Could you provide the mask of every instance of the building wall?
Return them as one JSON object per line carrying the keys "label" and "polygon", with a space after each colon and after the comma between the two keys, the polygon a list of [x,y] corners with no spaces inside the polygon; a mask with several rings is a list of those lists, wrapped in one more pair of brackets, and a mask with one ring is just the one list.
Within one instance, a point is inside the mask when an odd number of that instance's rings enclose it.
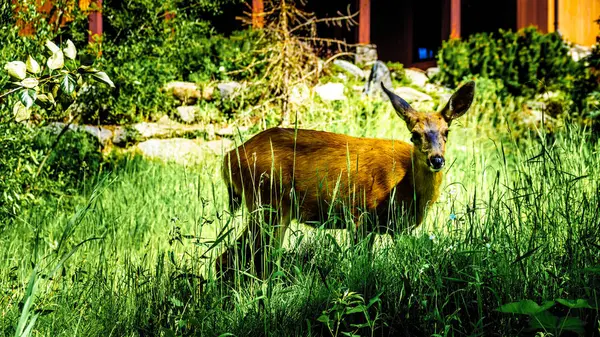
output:
{"label": "building wall", "polygon": [[[559,16],[558,21],[559,30],[565,39],[571,42],[582,45],[590,46],[596,43],[596,36],[600,34],[600,27],[594,21],[600,18],[600,0],[559,0]],[[548,31],[554,31],[554,0],[548,0]]]}

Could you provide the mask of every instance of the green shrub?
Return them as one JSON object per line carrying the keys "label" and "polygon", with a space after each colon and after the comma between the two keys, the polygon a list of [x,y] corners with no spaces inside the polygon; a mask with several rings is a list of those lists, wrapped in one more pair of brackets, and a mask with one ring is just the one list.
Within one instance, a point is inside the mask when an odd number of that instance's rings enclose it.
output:
{"label": "green shrub", "polygon": [[34,199],[32,188],[34,181],[37,165],[41,158],[41,153],[33,149],[33,144],[34,134],[30,128],[23,124],[19,123],[0,123],[0,218],[4,219],[10,217],[17,215],[21,210],[23,206]]}
{"label": "green shrub", "polygon": [[[112,123],[120,124],[158,118],[171,112],[175,106],[172,96],[160,89],[169,81],[180,81],[205,82],[240,79],[255,75],[261,68],[247,66],[255,63],[260,55],[254,52],[261,37],[259,32],[247,31],[235,32],[229,37],[219,35],[211,26],[208,19],[216,14],[224,5],[239,3],[238,0],[209,1],[193,2],[193,7],[190,1],[176,1],[168,4],[147,0],[140,0],[124,2],[111,0],[103,2],[106,29],[103,39],[101,58],[97,60],[113,79],[118,89],[115,97],[109,97],[103,88],[90,88],[80,99],[85,105],[85,120],[89,122]],[[232,72],[246,67],[246,71]],[[167,19],[167,13],[174,16]]]}
{"label": "green shrub", "polygon": [[[73,194],[83,181],[99,171],[102,163],[103,159],[97,139],[86,133],[67,131],[53,150],[52,146],[57,137],[56,133],[49,130],[32,128],[23,123],[0,123],[0,179],[0,218],[5,220],[13,218],[19,215],[24,208],[42,197],[54,195],[66,195]],[[38,176],[38,171],[42,162],[48,153],[48,157]]]}
{"label": "green shrub", "polygon": [[49,129],[44,129],[36,133],[33,141],[32,148],[38,153],[49,153],[48,159],[42,169],[41,173],[44,179],[51,182],[54,188],[65,189],[77,188],[81,182],[99,172],[103,159],[100,143],[97,138],[85,132],[68,131],[61,137],[53,151],[49,152],[57,138],[57,133]]}
{"label": "green shrub", "polygon": [[69,39],[60,47],[48,40],[45,45],[50,54],[46,59],[39,55],[28,55],[26,60],[11,60],[5,64],[3,74],[10,76],[10,81],[4,83],[0,90],[0,99],[4,100],[0,107],[0,189],[4,192],[0,196],[0,216],[11,218],[19,214],[23,206],[48,192],[55,194],[64,194],[66,188],[74,187],[91,172],[96,172],[102,159],[99,149],[99,145],[81,136],[75,136],[62,128],[57,133],[44,135],[35,125],[40,122],[41,114],[58,118],[69,111],[72,115],[77,93],[88,85],[89,78],[113,87],[115,86],[105,73],[93,68],[79,65],[77,49]]}
{"label": "green shrub", "polygon": [[503,81],[507,93],[517,96],[532,96],[538,93],[557,88],[568,89],[573,88],[574,75],[581,66],[569,54],[569,47],[557,33],[543,34],[533,27],[527,27],[516,32],[500,30],[496,33],[480,33],[472,35],[467,40],[453,39],[444,42],[437,57],[440,72],[433,79],[449,86],[456,86],[466,77],[475,75]]}
{"label": "green shrub", "polygon": [[[597,127],[600,123],[600,30],[596,39],[596,44],[592,47],[591,54],[579,61],[583,66],[578,74],[571,94],[578,110],[581,111],[584,118],[589,118]],[[596,21],[600,28],[600,18]]]}

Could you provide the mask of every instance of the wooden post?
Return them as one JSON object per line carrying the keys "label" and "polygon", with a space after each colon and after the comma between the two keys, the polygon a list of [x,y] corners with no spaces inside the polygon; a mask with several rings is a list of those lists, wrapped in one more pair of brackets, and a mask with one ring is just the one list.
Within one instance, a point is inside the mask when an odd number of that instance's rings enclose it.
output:
{"label": "wooden post", "polygon": [[253,28],[263,28],[264,26],[264,4],[263,0],[252,0],[252,24]]}
{"label": "wooden post", "polygon": [[89,25],[89,29],[90,33],[88,39],[89,43],[99,42],[100,39],[103,32],[103,20],[101,12],[102,4],[102,0],[94,0],[94,10],[88,15]]}
{"label": "wooden post", "polygon": [[517,29],[522,29],[534,24],[541,32],[546,33],[548,32],[548,10],[549,12],[548,0],[517,0]]}
{"label": "wooden post", "polygon": [[371,7],[370,0],[359,0],[359,33],[358,44],[370,44],[370,21],[371,15],[370,11]]}
{"label": "wooden post", "polygon": [[451,0],[450,21],[451,28],[450,35],[450,39],[457,38],[461,38],[461,0]]}

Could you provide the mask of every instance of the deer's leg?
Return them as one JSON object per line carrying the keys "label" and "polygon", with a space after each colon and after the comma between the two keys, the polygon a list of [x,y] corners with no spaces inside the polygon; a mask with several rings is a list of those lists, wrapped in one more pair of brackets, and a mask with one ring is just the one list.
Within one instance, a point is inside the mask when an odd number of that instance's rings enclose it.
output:
{"label": "deer's leg", "polygon": [[250,245],[248,245],[250,252],[248,252],[255,269],[256,274],[265,278],[270,274],[272,264],[279,258],[279,254],[284,242],[286,232],[291,221],[289,209],[284,207],[277,210],[267,209],[257,212],[250,224],[248,233]]}

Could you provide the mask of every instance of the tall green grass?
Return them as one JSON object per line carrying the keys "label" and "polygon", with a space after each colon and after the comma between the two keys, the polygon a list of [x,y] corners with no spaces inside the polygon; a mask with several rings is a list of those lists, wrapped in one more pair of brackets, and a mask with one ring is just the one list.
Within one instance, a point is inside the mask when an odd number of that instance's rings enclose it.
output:
{"label": "tall green grass", "polygon": [[[207,157],[202,163],[189,167],[130,158],[91,181],[78,198],[32,209],[0,234],[0,335],[14,336],[24,332],[42,336],[275,336],[422,335],[453,336],[581,333],[598,335],[600,274],[600,143],[585,130],[569,124],[554,135],[534,134],[517,142],[509,137],[509,125],[501,124],[491,129],[474,113],[452,125],[447,156],[449,164],[440,199],[432,208],[421,228],[393,240],[383,235],[372,256],[363,249],[339,239],[344,233],[295,225],[289,232],[280,260],[271,276],[262,281],[249,274],[228,283],[214,279],[211,257],[233,241],[231,235],[221,242],[215,241],[231,228],[238,230],[248,216],[243,212],[232,217],[226,210],[225,186],[220,179],[220,156]],[[359,105],[351,102],[309,106],[305,117],[314,127],[359,136],[374,136],[408,140],[409,132],[388,106],[376,102]],[[479,103],[471,111],[501,113]],[[557,300],[549,310],[532,305]]]}

